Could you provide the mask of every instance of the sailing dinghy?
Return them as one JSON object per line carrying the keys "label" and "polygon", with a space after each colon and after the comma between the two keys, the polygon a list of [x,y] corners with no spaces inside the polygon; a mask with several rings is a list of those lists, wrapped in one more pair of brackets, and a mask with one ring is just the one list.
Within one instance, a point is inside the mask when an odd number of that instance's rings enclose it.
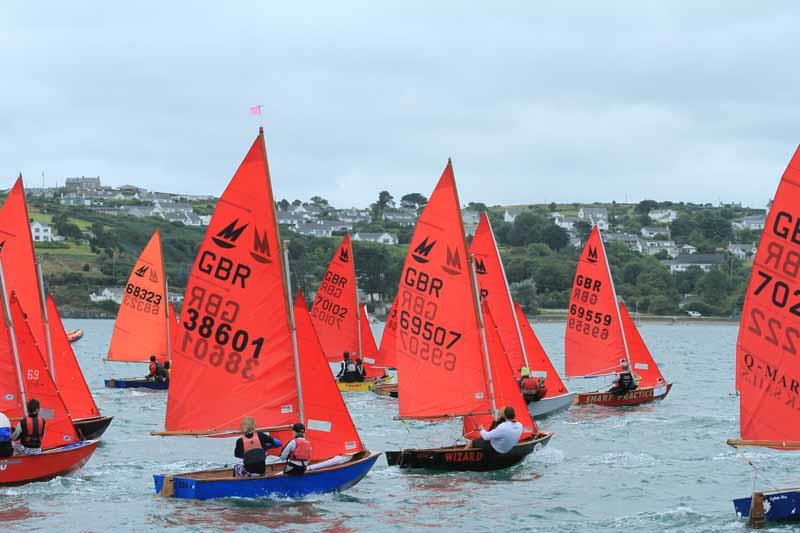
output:
{"label": "sailing dinghy", "polygon": [[27,416],[27,401],[31,398],[37,398],[41,404],[40,415],[48,422],[42,444],[42,453],[38,455],[27,455],[15,454],[7,458],[0,459],[0,486],[19,485],[35,481],[44,481],[80,468],[86,463],[97,447],[97,440],[80,441],[66,407],[39,351],[31,327],[16,295],[8,293],[4,267],[2,260],[5,254],[0,253],[0,292],[3,320],[0,326],[0,410],[14,423]]}
{"label": "sailing dinghy", "polygon": [[[118,312],[107,356],[108,361],[147,363],[154,354],[159,362],[171,361],[171,331],[175,326],[167,300],[168,290],[166,274],[163,264],[160,230],[156,229],[135,263],[124,289],[122,303]],[[151,380],[144,377],[126,378],[113,378],[105,379],[105,386],[111,388],[140,388],[156,390],[167,390],[170,380]]]}
{"label": "sailing dinghy", "polygon": [[604,246],[599,229],[595,224],[578,261],[569,304],[569,311],[565,341],[565,368],[567,376],[590,378],[611,375],[621,372],[623,363],[627,363],[628,367],[638,382],[637,388],[622,395],[617,395],[604,391],[577,394],[576,403],[580,405],[591,404],[617,407],[637,405],[665,398],[673,385],[665,381],[632,320],[623,305],[618,303]]}
{"label": "sailing dinghy", "polygon": [[[799,146],[781,179],[768,214],[754,261],[742,312],[736,351],[736,387],[739,392],[740,412],[740,439],[727,441],[733,447],[748,446],[784,450],[800,451],[800,393],[798,387],[800,380],[800,361],[797,354],[800,349],[800,285],[796,282],[797,260],[800,254],[800,151]],[[800,487],[755,492],[749,497],[733,500],[738,516],[749,519],[748,525],[759,527],[765,523],[800,519]]]}
{"label": "sailing dinghy", "polygon": [[482,213],[469,250],[475,259],[477,278],[481,298],[486,300],[493,316],[498,325],[498,333],[516,379],[520,380],[522,367],[528,368],[532,377],[544,377],[547,392],[544,398],[533,400],[526,397],[529,413],[535,417],[543,417],[568,408],[574,402],[575,394],[568,391],[535,335],[519,305],[514,302],[511,296],[503,265],[488,216]]}
{"label": "sailing dinghy", "polygon": [[68,341],[71,343],[77,342],[79,340],[84,336],[84,334],[83,330],[79,328],[79,329],[74,330],[66,333]]}
{"label": "sailing dinghy", "polygon": [[366,450],[353,424],[329,366],[302,295],[291,301],[290,294],[287,246],[281,246],[262,129],[217,204],[188,281],[173,356],[173,380],[168,392],[167,411],[163,436],[240,436],[238,427],[243,417],[252,416],[261,430],[273,430],[284,443],[289,436],[286,430],[295,422],[304,422],[312,448],[312,460],[304,476],[285,476],[284,463],[269,464],[266,476],[234,478],[232,467],[179,474],[154,476],[156,492],[164,496],[193,499],[232,497],[296,497],[343,490],[357,484],[373,466],[380,454]]}
{"label": "sailing dinghy", "polygon": [[364,341],[366,335],[371,336],[371,331],[359,300],[355,264],[355,258],[349,234],[346,234],[340,245],[335,251],[315,296],[311,311],[312,320],[328,361],[332,363],[341,363],[345,352],[349,354],[351,362],[361,357],[367,375],[363,382],[353,382],[337,381],[340,390],[351,392],[369,392],[376,383],[385,381],[386,377],[384,369],[375,367],[375,351],[368,357],[365,351]]}
{"label": "sailing dinghy", "polygon": [[488,454],[482,449],[465,449],[463,444],[430,449],[408,449],[386,452],[388,465],[403,468],[420,468],[454,471],[482,471],[506,468],[520,462],[537,447],[546,445],[553,433],[540,433],[529,415],[487,306],[481,307],[473,260],[468,253],[452,165],[449,161],[416,226],[400,278],[400,286],[391,312],[396,316],[395,352],[398,366],[399,410],[401,419],[435,421],[461,417],[464,437],[473,438],[479,425],[489,426],[506,405],[516,407],[517,419],[525,428],[520,442],[507,454]]}
{"label": "sailing dinghy", "polygon": [[47,368],[61,394],[78,434],[86,439],[99,438],[114,418],[102,415],[94,400],[69,342],[52,296],[45,296],[44,279],[40,263],[36,260],[22,178],[20,177],[12,188],[0,212],[0,232],[9,290],[14,292],[27,316],[38,351],[44,355]]}

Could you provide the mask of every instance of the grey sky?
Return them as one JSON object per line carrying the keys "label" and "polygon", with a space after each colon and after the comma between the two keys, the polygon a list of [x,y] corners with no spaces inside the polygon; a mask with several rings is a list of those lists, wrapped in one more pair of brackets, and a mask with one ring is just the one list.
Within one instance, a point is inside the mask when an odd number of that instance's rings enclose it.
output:
{"label": "grey sky", "polygon": [[0,6],[0,188],[21,170],[31,185],[75,175],[100,175],[107,184],[133,183],[156,190],[220,194],[255,135],[260,121],[247,113],[250,105],[261,104],[276,198],[305,199],[318,193],[337,205],[367,205],[385,188],[398,197],[409,192],[429,194],[448,157],[452,155],[462,200],[505,204],[550,201],[633,201],[647,198],[710,202],[736,201],[763,208],[800,139],[799,3],[793,2],[576,2],[545,6],[535,2],[403,2],[401,6],[380,2],[129,2],[16,2]]}

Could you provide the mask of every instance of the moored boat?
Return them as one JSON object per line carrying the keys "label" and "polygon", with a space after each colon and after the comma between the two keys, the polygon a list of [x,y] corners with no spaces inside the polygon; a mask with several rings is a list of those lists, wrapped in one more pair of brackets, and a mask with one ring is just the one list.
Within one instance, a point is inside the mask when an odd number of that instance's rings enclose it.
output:
{"label": "moored boat", "polygon": [[[262,129],[220,199],[205,234],[187,284],[182,319],[177,328],[172,383],[168,391],[165,431],[155,434],[163,436],[241,436],[238,428],[243,417],[253,417],[260,429],[271,430],[282,442],[291,437],[286,430],[297,422],[303,422],[312,447],[310,471],[298,477],[284,474],[285,463],[272,463],[266,475],[236,478],[232,468],[154,476],[155,491],[164,496],[194,499],[233,497],[292,497],[345,490],[363,478],[379,456],[364,447],[335,382],[302,294],[291,300],[288,247],[281,245]],[[217,342],[209,348],[209,336]],[[212,299],[220,306],[207,306]]]}
{"label": "moored boat", "polygon": [[[797,238],[800,215],[800,147],[797,148],[780,181],[767,217],[754,260],[742,311],[736,350],[735,383],[740,405],[740,438],[728,440],[728,444],[735,447],[756,447],[784,451],[800,451],[800,411],[796,408],[800,397],[795,377],[800,376],[800,362],[796,356],[800,327],[797,298],[800,288],[796,281],[797,259],[800,255],[800,242]],[[753,492],[751,496],[733,500],[738,517],[747,518],[749,527],[762,527],[768,522],[800,521],[800,487]],[[757,468],[748,460],[751,467]]]}
{"label": "moored boat", "polygon": [[589,404],[617,407],[638,405],[665,398],[672,386],[666,382],[624,305],[618,301],[604,245],[599,228],[594,225],[578,261],[570,299],[565,342],[565,370],[568,377],[592,378],[631,372],[636,384],[635,388],[607,391],[599,391],[578,394],[575,403],[580,406]]}
{"label": "moored boat", "polygon": [[66,332],[67,338],[70,343],[74,343],[83,338],[84,334],[83,330],[79,328],[79,329],[74,330],[69,332]]}

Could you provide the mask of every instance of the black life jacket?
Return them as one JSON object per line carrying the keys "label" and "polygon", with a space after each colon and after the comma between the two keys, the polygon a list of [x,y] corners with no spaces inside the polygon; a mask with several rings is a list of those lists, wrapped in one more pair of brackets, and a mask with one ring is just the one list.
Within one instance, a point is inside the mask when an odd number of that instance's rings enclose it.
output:
{"label": "black life jacket", "polygon": [[631,372],[626,372],[621,374],[620,374],[618,382],[619,386],[627,389],[631,387],[634,381]]}
{"label": "black life jacket", "polygon": [[27,448],[41,448],[43,436],[45,431],[46,421],[38,416],[28,416],[22,421],[21,444]]}

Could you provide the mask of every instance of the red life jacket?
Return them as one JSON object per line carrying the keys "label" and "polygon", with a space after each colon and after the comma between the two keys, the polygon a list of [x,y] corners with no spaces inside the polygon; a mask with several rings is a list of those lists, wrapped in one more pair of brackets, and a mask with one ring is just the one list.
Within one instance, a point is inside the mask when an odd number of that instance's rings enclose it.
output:
{"label": "red life jacket", "polygon": [[521,384],[521,388],[526,391],[534,391],[538,390],[538,379],[530,377],[522,378]]}
{"label": "red life jacket", "polygon": [[46,421],[38,416],[34,417],[28,416],[23,421],[23,432],[21,438],[21,444],[27,448],[41,448],[41,442],[44,434]]}
{"label": "red life jacket", "polygon": [[302,437],[298,437],[294,439],[295,445],[295,449],[290,454],[289,459],[291,460],[307,462],[311,460],[312,454],[312,447],[310,441]]}
{"label": "red life jacket", "polygon": [[244,433],[242,436],[243,448],[243,452],[246,454],[248,451],[256,449],[263,449],[257,432],[254,432],[251,437],[248,438]]}
{"label": "red life jacket", "polygon": [[151,376],[156,376],[157,366],[156,362],[152,362],[152,360],[149,364],[149,371]]}

